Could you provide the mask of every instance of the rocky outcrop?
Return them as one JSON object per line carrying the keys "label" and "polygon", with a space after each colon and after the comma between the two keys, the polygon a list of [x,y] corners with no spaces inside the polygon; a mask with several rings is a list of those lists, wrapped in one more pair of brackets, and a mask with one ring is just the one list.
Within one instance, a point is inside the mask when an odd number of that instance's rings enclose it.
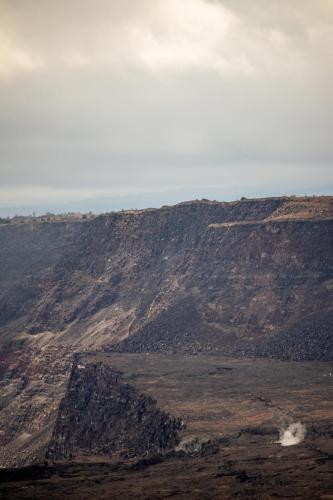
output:
{"label": "rocky outcrop", "polygon": [[182,421],[160,410],[154,400],[138,392],[136,388],[121,381],[121,373],[101,363],[82,365],[79,361],[73,368],[66,394],[60,405],[57,420],[47,454],[48,458],[55,460],[86,456],[134,457],[162,453],[174,448],[179,442],[178,431],[184,427]]}

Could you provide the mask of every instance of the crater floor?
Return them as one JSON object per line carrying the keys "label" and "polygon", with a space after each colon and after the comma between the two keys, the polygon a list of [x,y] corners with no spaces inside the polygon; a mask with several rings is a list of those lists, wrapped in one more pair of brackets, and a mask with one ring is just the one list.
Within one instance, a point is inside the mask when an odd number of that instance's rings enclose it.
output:
{"label": "crater floor", "polygon": [[[19,469],[0,471],[0,494],[1,498],[58,499],[63,498],[88,499],[93,497],[119,499],[183,498],[200,499],[235,498],[295,498],[332,499],[333,485],[332,475],[333,441],[332,416],[333,412],[332,383],[333,366],[329,363],[311,362],[282,362],[264,359],[235,359],[201,355],[191,356],[150,354],[86,353],[77,360],[81,367],[100,363],[121,372],[121,380],[141,393],[154,399],[160,409],[184,420],[187,426],[180,433],[181,442],[175,450],[163,455],[125,459],[90,456],[82,457]],[[298,445],[283,448],[279,442],[279,431],[296,422],[301,422],[307,428],[304,440]]]}

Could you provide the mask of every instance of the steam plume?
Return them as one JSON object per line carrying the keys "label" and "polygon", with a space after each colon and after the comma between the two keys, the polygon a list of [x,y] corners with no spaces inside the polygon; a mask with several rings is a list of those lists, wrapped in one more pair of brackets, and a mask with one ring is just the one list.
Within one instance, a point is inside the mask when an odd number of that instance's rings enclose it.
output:
{"label": "steam plume", "polygon": [[304,425],[300,422],[296,422],[291,424],[286,428],[280,430],[280,438],[278,442],[283,446],[290,446],[299,444],[303,441],[306,433],[306,429]]}

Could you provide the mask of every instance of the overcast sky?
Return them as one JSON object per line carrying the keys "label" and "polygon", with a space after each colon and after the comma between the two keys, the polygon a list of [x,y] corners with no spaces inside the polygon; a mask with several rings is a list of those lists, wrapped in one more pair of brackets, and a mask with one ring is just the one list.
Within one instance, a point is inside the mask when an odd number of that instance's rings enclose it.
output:
{"label": "overcast sky", "polygon": [[193,197],[212,197],[220,199],[278,194],[333,193],[333,0],[0,0],[0,206],[53,206],[102,197],[142,197],[153,195],[162,202]]}

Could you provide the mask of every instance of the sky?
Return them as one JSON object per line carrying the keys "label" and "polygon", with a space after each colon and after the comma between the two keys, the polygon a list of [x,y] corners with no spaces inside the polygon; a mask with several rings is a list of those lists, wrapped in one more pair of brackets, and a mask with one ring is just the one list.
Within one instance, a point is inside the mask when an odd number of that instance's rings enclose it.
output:
{"label": "sky", "polygon": [[333,194],[333,0],[0,0],[0,208],[0,213],[29,210],[101,210],[153,206],[196,198],[227,200],[248,197],[299,194]]}

